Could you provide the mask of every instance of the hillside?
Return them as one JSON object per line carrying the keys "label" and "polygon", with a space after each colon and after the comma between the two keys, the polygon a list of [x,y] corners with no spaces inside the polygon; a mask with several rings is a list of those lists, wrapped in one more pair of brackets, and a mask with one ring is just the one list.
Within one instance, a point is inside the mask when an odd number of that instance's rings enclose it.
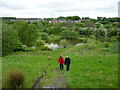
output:
{"label": "hillside", "polygon": [[[8,73],[9,71],[18,70],[22,71],[25,75],[24,89],[25,88],[29,88],[33,86],[38,77],[40,77],[44,71],[46,71],[46,75],[44,76],[40,82],[40,83],[39,87],[46,88],[67,88],[65,87],[74,88],[117,88],[118,86],[118,50],[117,46],[119,44],[115,42],[111,43],[107,43],[110,45],[107,47],[105,47],[105,44],[100,42],[92,42],[88,44],[84,44],[76,46],[71,46],[66,48],[54,50],[55,51],[43,51],[39,50],[31,52],[24,52],[22,51],[13,53],[7,56],[3,57],[2,63],[3,67],[2,66],[3,76],[3,88],[5,87],[9,87],[7,80]],[[66,54],[67,55],[71,58],[71,62],[70,71],[66,71],[64,65],[64,70],[59,70],[58,60],[57,60],[60,55],[61,55],[65,58]],[[48,58],[51,57],[51,59]]]}

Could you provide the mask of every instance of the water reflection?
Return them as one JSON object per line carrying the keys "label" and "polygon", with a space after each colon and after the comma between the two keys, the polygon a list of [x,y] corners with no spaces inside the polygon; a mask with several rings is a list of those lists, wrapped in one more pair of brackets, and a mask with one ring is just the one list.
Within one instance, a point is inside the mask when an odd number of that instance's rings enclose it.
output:
{"label": "water reflection", "polygon": [[48,41],[46,42],[48,47],[53,50],[61,48],[65,48],[71,46],[80,45],[80,41],[78,40],[69,40],[63,39],[61,40],[54,40]]}

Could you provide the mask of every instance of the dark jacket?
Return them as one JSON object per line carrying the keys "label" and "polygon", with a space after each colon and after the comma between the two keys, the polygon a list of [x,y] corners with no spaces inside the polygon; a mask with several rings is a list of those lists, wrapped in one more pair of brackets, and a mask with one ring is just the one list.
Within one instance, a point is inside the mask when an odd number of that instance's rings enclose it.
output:
{"label": "dark jacket", "polygon": [[71,62],[70,63],[70,58],[65,58],[65,64],[70,64]]}

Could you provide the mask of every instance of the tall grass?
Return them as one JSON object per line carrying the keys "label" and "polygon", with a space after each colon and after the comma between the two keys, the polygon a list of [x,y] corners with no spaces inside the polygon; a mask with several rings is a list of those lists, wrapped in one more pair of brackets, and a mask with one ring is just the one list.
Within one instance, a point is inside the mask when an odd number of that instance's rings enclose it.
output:
{"label": "tall grass", "polygon": [[10,87],[13,88],[18,88],[23,87],[25,79],[25,76],[23,72],[18,70],[13,70],[9,72],[8,75],[8,80],[7,80]]}

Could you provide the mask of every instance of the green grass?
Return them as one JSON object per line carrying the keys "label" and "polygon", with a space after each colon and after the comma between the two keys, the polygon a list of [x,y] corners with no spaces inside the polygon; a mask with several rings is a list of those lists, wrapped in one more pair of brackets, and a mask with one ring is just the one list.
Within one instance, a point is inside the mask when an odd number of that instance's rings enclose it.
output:
{"label": "green grass", "polygon": [[[59,76],[59,73],[55,72],[52,71],[55,70],[59,70],[59,66],[57,62],[59,62],[57,60],[60,55],[63,55],[64,59],[67,54],[71,59],[71,62],[70,71],[64,71],[65,77],[67,81],[67,87],[74,88],[117,88],[118,82],[118,54],[116,51],[118,50],[117,45],[119,43],[108,43],[110,44],[108,48],[110,48],[110,51],[104,51],[100,50],[105,47],[104,46],[103,43],[97,42],[99,43],[92,42],[94,43],[79,45],[81,46],[72,46],[67,48],[55,50],[56,51],[38,51],[40,50],[33,52],[17,52],[12,54],[8,56],[3,57],[2,63],[3,67],[2,66],[3,74],[3,87],[9,87],[6,81],[8,72],[11,70],[16,69],[22,70],[25,74],[25,86],[23,87],[31,87],[36,79],[41,75],[45,68],[47,66],[50,64],[49,68],[47,70],[47,75],[43,78],[42,83],[41,85],[45,86],[52,82],[53,79],[57,76]],[[52,57],[52,59],[50,60],[48,60],[48,56]],[[93,47],[91,46],[95,45],[95,47]]]}

